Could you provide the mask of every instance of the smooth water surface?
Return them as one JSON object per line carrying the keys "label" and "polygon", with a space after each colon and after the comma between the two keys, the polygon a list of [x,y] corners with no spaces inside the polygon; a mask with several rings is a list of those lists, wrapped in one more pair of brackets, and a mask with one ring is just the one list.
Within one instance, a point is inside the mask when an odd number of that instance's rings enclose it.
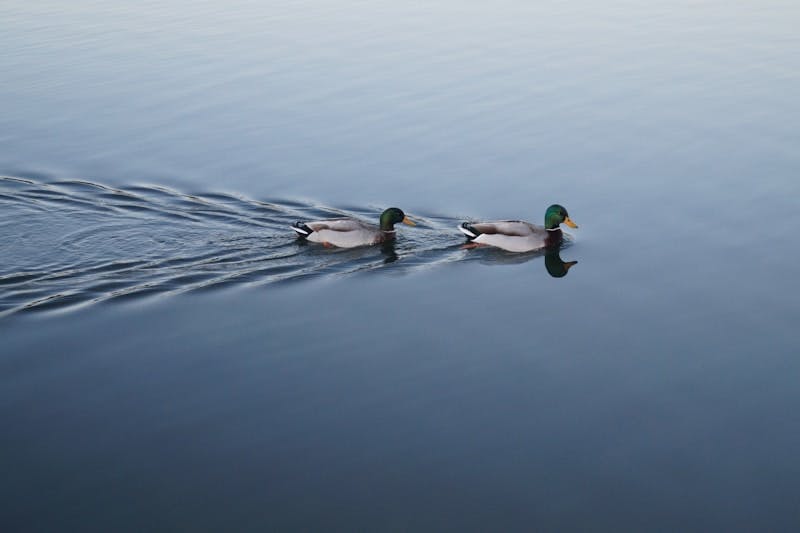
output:
{"label": "smooth water surface", "polygon": [[[800,450],[797,273],[800,220],[800,8],[795,2],[437,2],[72,2],[11,2],[0,4],[0,339],[0,472],[0,525],[3,531],[279,530],[796,531],[800,518]],[[558,202],[580,226],[559,255],[466,250],[455,226],[463,219],[521,218],[540,224],[547,205]],[[297,241],[288,226],[299,219],[349,215],[373,221],[389,205],[399,206],[418,222],[389,247],[331,250]]]}

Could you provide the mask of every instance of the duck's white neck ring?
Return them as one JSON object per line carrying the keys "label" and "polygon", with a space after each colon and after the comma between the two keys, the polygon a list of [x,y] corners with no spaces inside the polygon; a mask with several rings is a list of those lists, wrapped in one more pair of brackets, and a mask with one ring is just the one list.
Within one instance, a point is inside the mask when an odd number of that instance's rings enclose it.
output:
{"label": "duck's white neck ring", "polygon": [[556,227],[558,228],[551,228],[553,229],[547,228],[546,227],[546,231],[554,232],[555,231],[561,231],[560,227]]}
{"label": "duck's white neck ring", "polygon": [[380,230],[383,231],[385,233],[394,233],[397,231],[393,229],[391,230]]}

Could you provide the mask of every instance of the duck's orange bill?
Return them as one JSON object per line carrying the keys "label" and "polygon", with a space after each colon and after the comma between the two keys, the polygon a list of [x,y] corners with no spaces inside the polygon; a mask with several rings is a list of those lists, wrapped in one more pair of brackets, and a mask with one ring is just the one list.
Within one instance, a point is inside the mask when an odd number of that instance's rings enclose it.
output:
{"label": "duck's orange bill", "polygon": [[578,228],[578,225],[572,221],[569,217],[566,217],[564,221],[565,224],[571,228]]}
{"label": "duck's orange bill", "polygon": [[417,224],[412,221],[406,216],[402,221],[403,223],[411,226],[415,226]]}
{"label": "duck's orange bill", "polygon": [[569,262],[565,262],[564,264],[564,268],[567,273],[571,267],[578,263],[577,261],[571,261]]}

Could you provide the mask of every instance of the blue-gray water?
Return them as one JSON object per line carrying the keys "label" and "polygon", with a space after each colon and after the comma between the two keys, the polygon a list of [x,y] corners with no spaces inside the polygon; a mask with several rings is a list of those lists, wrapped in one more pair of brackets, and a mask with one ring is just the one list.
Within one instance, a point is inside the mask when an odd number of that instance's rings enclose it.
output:
{"label": "blue-gray water", "polygon": [[[800,228],[800,6],[795,2],[419,2],[24,2],[12,0],[0,4],[0,428],[0,523],[3,531],[284,530],[796,531],[800,520],[800,372],[797,233]],[[462,219],[524,218],[540,224],[546,206],[561,202],[578,225],[560,259],[579,262],[565,276],[553,277],[554,257],[464,249],[455,225]],[[288,227],[295,219],[350,214],[372,220],[388,205],[398,205],[421,224],[400,229],[395,246],[341,251],[297,243]]]}

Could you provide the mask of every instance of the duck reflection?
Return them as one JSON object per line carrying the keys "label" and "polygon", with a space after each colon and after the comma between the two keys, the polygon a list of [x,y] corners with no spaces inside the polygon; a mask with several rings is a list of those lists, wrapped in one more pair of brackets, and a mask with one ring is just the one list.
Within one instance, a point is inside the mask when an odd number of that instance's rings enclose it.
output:
{"label": "duck reflection", "polygon": [[365,246],[353,248],[322,247],[311,245],[303,239],[298,239],[293,243],[299,247],[308,247],[307,251],[303,252],[307,257],[317,259],[321,264],[330,265],[332,261],[345,267],[349,264],[354,265],[362,263],[366,260],[377,259],[375,249],[378,248],[383,259],[382,263],[387,264],[397,261],[400,257],[396,250],[397,245],[395,241],[386,241],[375,246]]}
{"label": "duck reflection", "polygon": [[484,248],[473,250],[468,253],[482,263],[494,265],[501,264],[506,264],[511,265],[525,263],[540,258],[544,255],[544,261],[545,267],[549,275],[555,278],[561,278],[567,275],[568,271],[579,261],[565,261],[560,257],[561,246],[555,246],[536,251],[524,253],[519,253],[507,252],[493,248]]}
{"label": "duck reflection", "polygon": [[547,272],[554,278],[560,278],[566,276],[570,268],[577,264],[577,261],[572,261],[564,262],[560,256],[560,249],[557,248],[546,252],[544,260]]}
{"label": "duck reflection", "polygon": [[384,264],[389,264],[394,262],[398,260],[399,256],[396,252],[394,239],[389,241],[386,241],[381,244],[381,253],[385,256],[383,260]]}

